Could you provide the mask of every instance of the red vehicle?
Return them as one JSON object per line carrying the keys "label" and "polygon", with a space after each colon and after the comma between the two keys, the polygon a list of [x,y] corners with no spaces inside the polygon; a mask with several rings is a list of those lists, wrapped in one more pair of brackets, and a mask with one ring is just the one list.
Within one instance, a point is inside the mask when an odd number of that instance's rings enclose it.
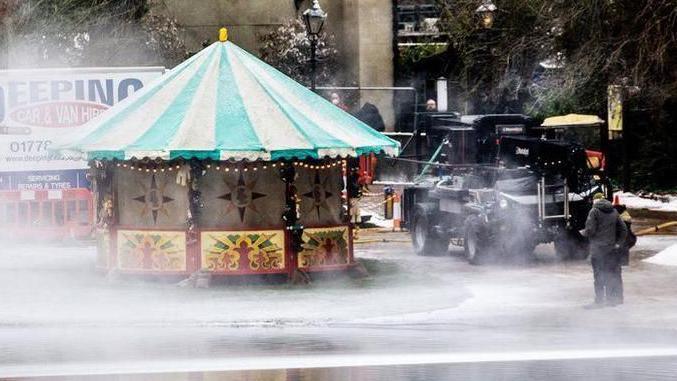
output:
{"label": "red vehicle", "polygon": [[93,197],[91,191],[85,188],[77,188],[73,189],[51,190],[12,190],[0,191],[0,236],[17,240],[35,240],[85,239],[91,236],[94,224],[93,203]]}

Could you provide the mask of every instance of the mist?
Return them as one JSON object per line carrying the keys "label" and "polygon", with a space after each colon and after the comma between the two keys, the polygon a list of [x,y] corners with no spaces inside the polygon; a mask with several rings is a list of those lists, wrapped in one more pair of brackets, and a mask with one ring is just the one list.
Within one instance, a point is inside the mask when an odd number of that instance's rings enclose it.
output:
{"label": "mist", "polygon": [[[264,219],[294,212],[302,197],[333,202],[313,204],[312,212],[329,209],[346,230],[346,243],[366,272],[338,266],[304,273],[306,282],[295,282],[286,272],[264,275],[212,274],[191,261],[182,272],[122,271],[119,260],[102,249],[124,245],[124,241],[96,241],[97,234],[108,227],[107,202],[134,187],[144,190],[125,205],[138,218],[166,218],[181,231],[192,256],[202,261],[202,244],[191,226],[197,218],[195,205],[218,220],[225,215],[244,221],[246,196],[262,198],[282,188],[277,167],[270,183],[242,175],[230,193],[211,197],[240,203],[227,211],[204,207],[208,187],[193,186],[189,177],[208,173],[206,168],[192,167],[188,161],[165,163],[153,160],[111,161],[107,173],[101,160],[90,162],[91,171],[81,162],[82,189],[94,184],[92,206],[51,206],[48,213],[61,231],[56,234],[31,214],[36,193],[0,185],[0,378],[89,379],[113,380],[158,379],[389,380],[507,379],[511,380],[566,379],[672,379],[677,369],[677,271],[672,267],[647,263],[642,260],[677,242],[675,235],[641,236],[624,271],[625,305],[588,310],[582,308],[595,298],[589,260],[559,260],[552,243],[539,243],[532,251],[511,249],[520,246],[519,237],[533,231],[533,218],[509,209],[498,243],[483,263],[469,265],[462,247],[452,245],[428,256],[415,255],[410,232],[392,227],[347,225],[342,219],[342,186],[336,183],[329,193],[320,177],[304,176],[304,189],[278,203],[266,204],[257,211]],[[108,37],[105,28],[81,29],[46,19],[45,30],[62,31],[56,35],[10,33],[6,51],[7,69],[174,65],[193,53],[182,44],[173,46],[171,55],[160,53],[158,35],[138,23],[110,24],[124,30]],[[362,199],[366,211],[384,220],[383,183],[389,183],[401,194],[405,183],[412,183],[417,163],[377,157],[376,181]],[[392,104],[406,104],[411,95],[381,90],[340,92],[354,112],[367,102],[378,106],[388,130],[393,129],[399,116]],[[129,164],[156,188],[131,179],[106,195],[112,171],[126,171]],[[211,160],[219,187],[227,181],[225,166],[248,165],[252,172],[263,173],[263,163]],[[162,208],[164,202],[180,202],[176,194],[163,194],[165,187],[179,187],[186,202],[172,214]],[[339,179],[342,157],[308,162],[323,169],[330,160]],[[68,192],[48,185],[43,189],[50,203]],[[175,21],[154,18],[155,25],[175,27]],[[290,227],[277,224],[259,236]],[[332,254],[331,241],[321,241],[327,255]],[[650,226],[649,220],[637,218],[635,227]],[[410,134],[390,134],[404,144]],[[344,70],[335,72],[338,79],[350,77]],[[17,172],[35,170],[19,163]],[[400,156],[412,155],[413,143]],[[281,241],[284,251],[295,242]],[[205,286],[191,280],[209,278]],[[326,229],[324,223],[304,228]],[[77,215],[67,227],[70,213]]]}

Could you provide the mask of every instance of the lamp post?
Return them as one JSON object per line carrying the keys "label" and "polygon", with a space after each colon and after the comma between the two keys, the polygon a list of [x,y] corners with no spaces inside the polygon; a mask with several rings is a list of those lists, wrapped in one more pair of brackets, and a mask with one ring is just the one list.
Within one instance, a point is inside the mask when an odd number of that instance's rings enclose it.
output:
{"label": "lamp post", "polygon": [[490,0],[483,0],[482,4],[477,8],[475,12],[480,18],[482,27],[485,29],[489,29],[493,26],[494,18],[494,14],[497,9],[496,5]]}
{"label": "lamp post", "polygon": [[317,62],[316,51],[320,33],[327,15],[321,8],[318,0],[313,0],[313,3],[311,7],[303,12],[303,18],[307,34],[310,42],[311,52],[311,56],[310,60],[311,66],[311,88],[314,92],[316,88],[316,74]]}

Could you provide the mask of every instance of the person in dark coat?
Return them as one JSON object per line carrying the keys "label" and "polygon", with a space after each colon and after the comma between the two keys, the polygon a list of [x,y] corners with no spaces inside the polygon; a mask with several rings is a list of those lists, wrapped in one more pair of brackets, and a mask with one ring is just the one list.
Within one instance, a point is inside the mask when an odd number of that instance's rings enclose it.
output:
{"label": "person in dark coat", "polygon": [[629,266],[629,250],[634,247],[637,241],[637,237],[632,231],[632,218],[630,214],[625,205],[617,204],[619,205],[614,204],[614,207],[619,214],[621,218],[624,222],[626,226],[627,230],[627,234],[625,243],[622,248],[621,263],[622,266]]}
{"label": "person in dark coat", "polygon": [[354,115],[356,118],[368,125],[377,131],[381,132],[385,131],[385,124],[383,119],[380,113],[378,108],[373,104],[366,102],[361,109],[357,111]]}
{"label": "person in dark coat", "polygon": [[626,241],[627,229],[625,224],[611,203],[600,193],[596,193],[593,197],[593,206],[588,215],[585,227],[581,234],[588,238],[590,247],[591,262],[593,271],[595,296],[595,302],[585,308],[598,308],[607,305],[615,306],[623,303],[623,294],[621,272],[621,251]]}

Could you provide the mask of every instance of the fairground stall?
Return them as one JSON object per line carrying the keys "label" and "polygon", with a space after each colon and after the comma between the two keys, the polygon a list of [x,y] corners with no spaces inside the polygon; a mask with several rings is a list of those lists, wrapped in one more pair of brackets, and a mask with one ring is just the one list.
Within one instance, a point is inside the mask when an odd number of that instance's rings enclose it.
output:
{"label": "fairground stall", "polygon": [[354,264],[350,220],[351,185],[355,180],[346,166],[346,158],[373,153],[398,154],[399,145],[224,38],[206,48],[111,110],[93,123],[89,133],[63,149],[86,156],[90,159],[98,222],[98,268],[131,274],[186,275],[200,271],[215,275],[294,273],[345,269]]}

